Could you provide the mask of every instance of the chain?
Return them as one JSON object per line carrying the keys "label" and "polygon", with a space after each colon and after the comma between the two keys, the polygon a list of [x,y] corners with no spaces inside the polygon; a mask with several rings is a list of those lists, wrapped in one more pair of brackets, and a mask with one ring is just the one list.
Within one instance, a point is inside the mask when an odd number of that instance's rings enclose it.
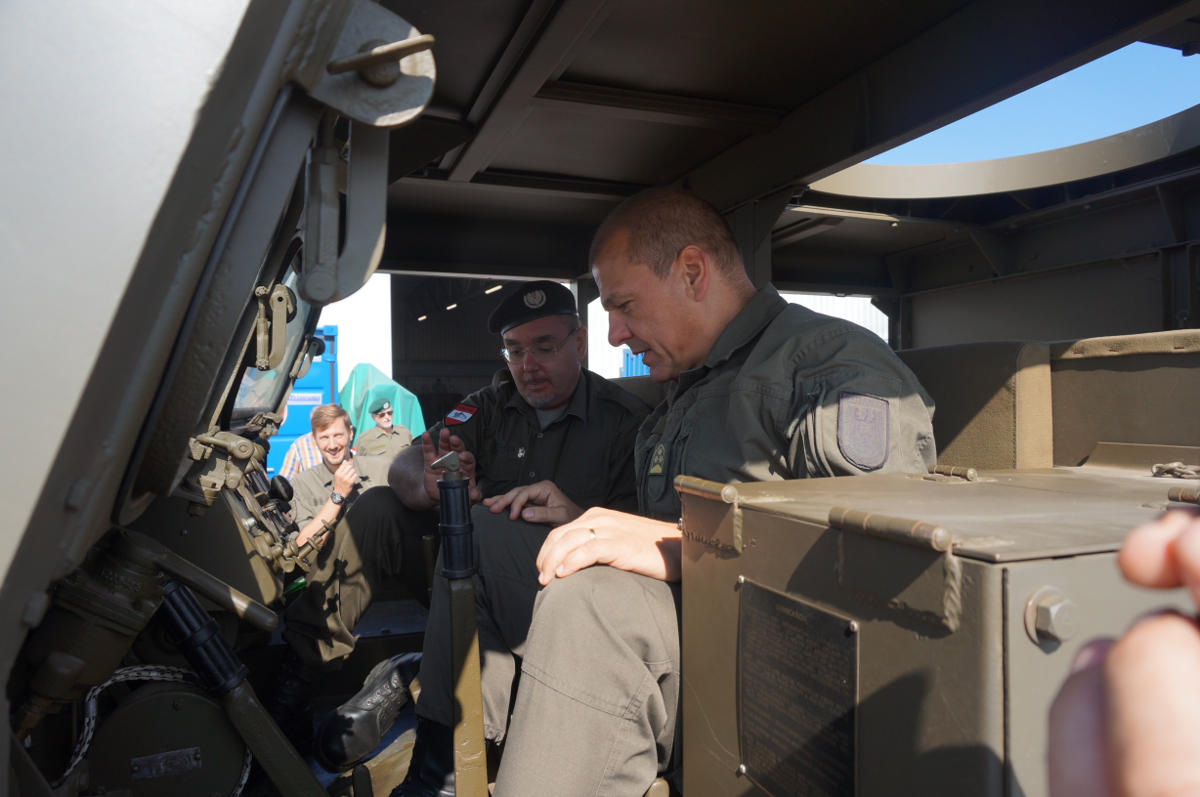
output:
{"label": "chain", "polygon": [[1186,465],[1179,461],[1153,465],[1153,476],[1171,476],[1175,478],[1195,479],[1200,478],[1200,466]]}
{"label": "chain", "polygon": [[[138,665],[118,669],[106,682],[90,688],[85,697],[83,727],[67,768],[59,778],[51,784],[52,788],[59,788],[85,757],[89,749],[96,726],[99,696],[104,690],[116,684],[132,681],[151,681],[170,682],[199,685],[199,677],[192,671],[185,668],[168,666]],[[247,746],[240,778],[230,797],[239,797],[248,779],[252,761],[251,750]]]}

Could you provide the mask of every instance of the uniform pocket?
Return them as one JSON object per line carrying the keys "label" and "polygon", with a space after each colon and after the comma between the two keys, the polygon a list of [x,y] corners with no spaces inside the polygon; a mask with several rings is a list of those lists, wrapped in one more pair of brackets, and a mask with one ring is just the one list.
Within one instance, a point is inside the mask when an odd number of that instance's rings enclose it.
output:
{"label": "uniform pocket", "polygon": [[504,492],[516,486],[520,483],[522,471],[525,461],[525,448],[521,446],[498,444],[493,447],[493,451],[486,461],[487,465],[484,474],[488,481],[494,483],[499,492]]}

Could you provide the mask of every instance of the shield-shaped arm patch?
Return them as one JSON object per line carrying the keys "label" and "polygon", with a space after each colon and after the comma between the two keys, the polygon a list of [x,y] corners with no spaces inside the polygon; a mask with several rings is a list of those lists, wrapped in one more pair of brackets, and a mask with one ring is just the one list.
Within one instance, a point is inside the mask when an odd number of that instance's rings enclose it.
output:
{"label": "shield-shaped arm patch", "polygon": [[849,463],[861,470],[872,471],[881,468],[887,461],[890,446],[889,405],[887,400],[869,395],[853,393],[841,393],[839,397],[837,432],[839,449]]}

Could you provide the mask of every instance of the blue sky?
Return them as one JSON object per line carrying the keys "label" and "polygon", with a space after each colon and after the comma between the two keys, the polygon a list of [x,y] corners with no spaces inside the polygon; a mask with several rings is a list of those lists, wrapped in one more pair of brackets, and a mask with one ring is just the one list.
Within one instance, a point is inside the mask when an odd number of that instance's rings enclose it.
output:
{"label": "blue sky", "polygon": [[1174,114],[1200,102],[1200,55],[1184,57],[1177,50],[1141,43],[1133,44],[874,158],[869,163],[904,164],[948,163],[1011,156],[1061,147],[1110,135]]}

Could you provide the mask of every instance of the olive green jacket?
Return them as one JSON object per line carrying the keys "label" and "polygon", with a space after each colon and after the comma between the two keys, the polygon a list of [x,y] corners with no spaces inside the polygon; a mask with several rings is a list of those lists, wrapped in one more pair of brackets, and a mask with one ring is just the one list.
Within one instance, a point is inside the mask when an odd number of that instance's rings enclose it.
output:
{"label": "olive green jacket", "polygon": [[634,481],[633,446],[639,424],[649,410],[646,404],[625,390],[588,370],[582,370],[580,380],[563,415],[542,430],[535,411],[520,395],[505,369],[493,384],[468,396],[429,431],[436,438],[442,425],[463,439],[466,448],[477,458],[476,482],[484,497],[501,494],[512,488],[550,479],[579,507],[604,506],[632,511],[637,507]]}
{"label": "olive green jacket", "polygon": [[398,425],[391,427],[391,431],[385,432],[378,425],[362,433],[355,442],[355,448],[358,453],[373,456],[384,456],[390,461],[413,442],[413,437],[407,428]]}
{"label": "olive green jacket", "polygon": [[[330,497],[333,490],[333,475],[323,462],[297,474],[290,481],[293,488],[292,504],[297,525],[301,529],[308,524]],[[359,476],[358,484],[344,500],[338,517],[343,516],[360,494],[371,487],[388,484],[387,473],[390,460],[385,457],[358,455],[352,459]]]}
{"label": "olive green jacket", "polygon": [[880,338],[857,325],[786,303],[770,285],[761,289],[724,330],[700,367],[682,373],[666,399],[648,417],[638,438],[636,463],[640,506],[642,513],[661,519],[678,519],[681,504],[672,484],[676,475],[685,474],[720,482],[740,482],[856,474],[877,471],[926,473],[937,461],[932,428],[933,403],[913,375]]}

